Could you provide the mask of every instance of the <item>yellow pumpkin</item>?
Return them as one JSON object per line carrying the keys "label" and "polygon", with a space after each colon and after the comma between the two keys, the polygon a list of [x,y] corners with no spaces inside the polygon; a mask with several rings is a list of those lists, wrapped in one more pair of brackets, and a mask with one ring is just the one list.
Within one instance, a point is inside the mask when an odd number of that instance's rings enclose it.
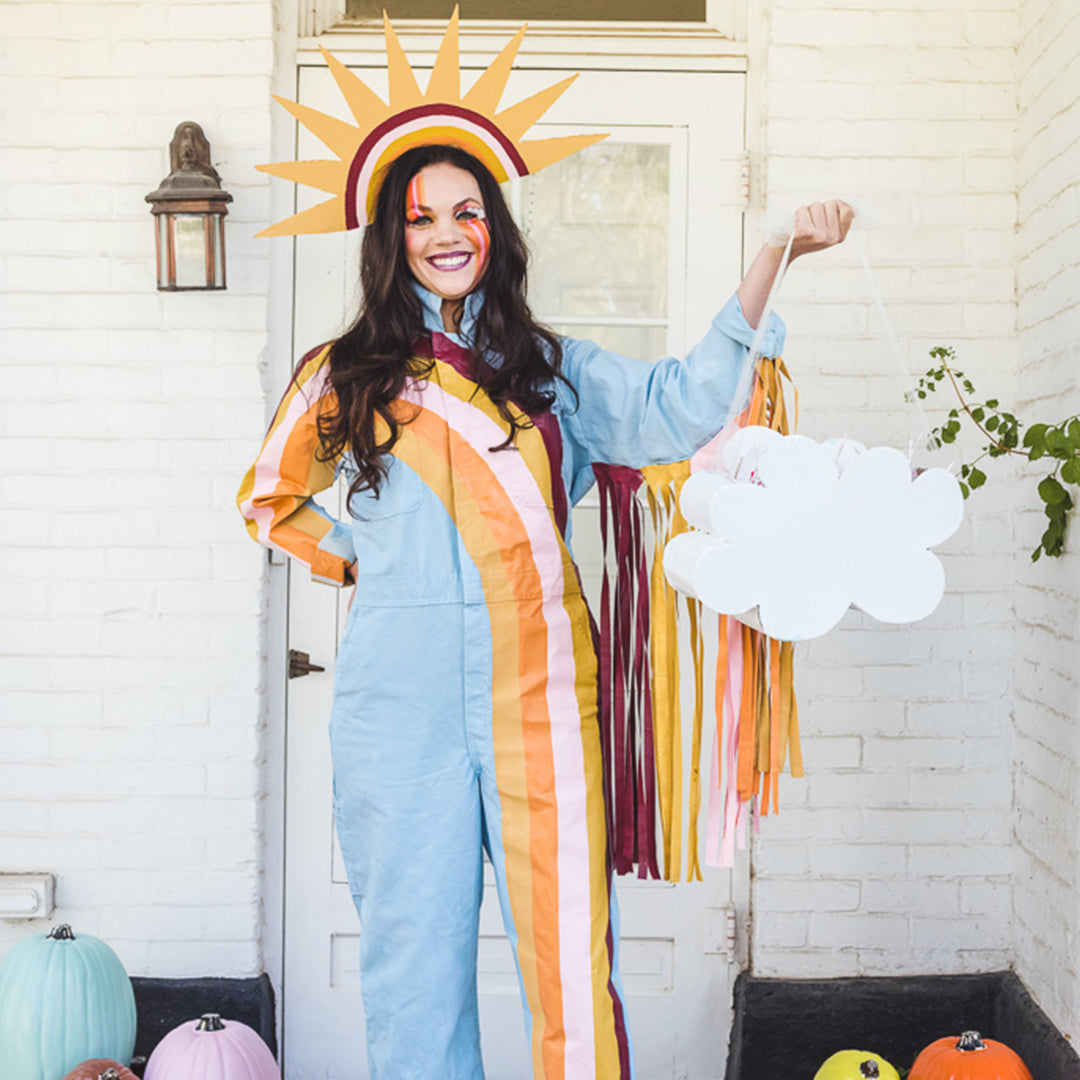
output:
{"label": "yellow pumpkin", "polygon": [[872,1052],[857,1050],[844,1050],[832,1055],[824,1062],[815,1075],[814,1080],[899,1080],[899,1075],[896,1069],[883,1058]]}

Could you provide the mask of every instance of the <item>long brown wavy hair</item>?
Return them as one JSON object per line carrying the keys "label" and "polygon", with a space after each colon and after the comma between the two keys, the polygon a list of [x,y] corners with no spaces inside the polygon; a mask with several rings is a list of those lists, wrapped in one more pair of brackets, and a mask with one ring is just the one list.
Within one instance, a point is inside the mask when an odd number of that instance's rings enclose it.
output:
{"label": "long brown wavy hair", "polygon": [[[357,471],[349,487],[349,497],[368,488],[377,494],[388,470],[385,458],[397,441],[404,418],[392,407],[409,378],[429,374],[433,361],[415,358],[415,342],[425,333],[422,302],[413,287],[414,279],[408,266],[404,238],[406,195],[411,178],[427,166],[447,162],[473,175],[479,186],[491,235],[488,263],[480,283],[485,297],[476,318],[471,345],[476,362],[473,377],[498,407],[510,430],[500,449],[509,448],[518,430],[530,424],[511,412],[511,403],[529,415],[549,410],[555,398],[552,385],[560,375],[562,355],[558,337],[534,319],[526,300],[527,247],[494,178],[482,163],[463,150],[447,144],[411,148],[388,166],[378,194],[373,221],[365,229],[361,252],[362,304],[354,323],[332,346],[329,356],[329,382],[337,404],[319,416],[320,458],[330,461],[350,451]],[[389,433],[380,441],[377,434],[380,418]],[[481,361],[483,357],[498,357],[494,364]]]}

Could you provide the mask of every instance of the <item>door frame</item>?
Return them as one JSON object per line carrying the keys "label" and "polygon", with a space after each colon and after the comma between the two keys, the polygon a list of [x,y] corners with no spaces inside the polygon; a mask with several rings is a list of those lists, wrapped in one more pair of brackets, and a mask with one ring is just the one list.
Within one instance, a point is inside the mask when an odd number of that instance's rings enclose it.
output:
{"label": "door frame", "polygon": [[[514,67],[526,69],[565,68],[737,73],[746,74],[744,145],[749,159],[748,214],[763,213],[765,200],[764,170],[758,167],[765,147],[763,62],[767,24],[765,13],[749,14],[746,0],[707,0],[707,24],[542,23],[525,38]],[[289,560],[267,550],[263,584],[264,618],[261,646],[263,665],[261,722],[264,726],[263,795],[258,821],[262,833],[261,912],[260,934],[262,965],[274,988],[276,1036],[281,1043],[285,917],[285,811]],[[283,0],[276,6],[281,22],[275,37],[275,62],[270,81],[270,92],[296,101],[300,67],[323,65],[320,44],[350,66],[380,67],[386,62],[382,27],[335,24],[329,17],[344,0]],[[295,239],[271,240],[268,258],[268,345],[261,361],[267,425],[299,356],[293,332]],[[487,66],[518,25],[502,21],[462,23],[460,46],[462,62]],[[431,66],[446,24],[401,19],[394,27],[414,67]],[[750,874],[735,874],[732,896],[737,916],[735,961],[741,970],[750,967]],[[291,160],[295,155],[298,125],[286,111],[270,105],[270,161]],[[270,193],[263,199],[268,221],[282,220],[294,213],[294,184],[266,180]],[[748,263],[748,233],[744,216],[742,270]]]}

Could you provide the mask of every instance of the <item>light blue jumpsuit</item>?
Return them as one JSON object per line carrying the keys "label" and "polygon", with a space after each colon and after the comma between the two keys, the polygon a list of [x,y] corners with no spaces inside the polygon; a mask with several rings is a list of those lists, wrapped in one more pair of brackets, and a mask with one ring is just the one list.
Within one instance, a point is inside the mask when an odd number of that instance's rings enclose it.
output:
{"label": "light blue jumpsuit", "polygon": [[[557,381],[553,410],[519,433],[513,450],[495,451],[508,428],[473,378],[468,342],[482,295],[468,296],[460,336],[443,333],[440,298],[416,285],[425,309],[425,334],[416,353],[433,361],[429,376],[410,383],[401,399],[403,425],[381,493],[355,496],[350,523],[335,522],[311,498],[333,481],[333,465],[317,463],[314,418],[326,387],[325,348],[308,355],[281,406],[238,500],[254,536],[307,562],[316,578],[341,583],[345,566],[358,561],[355,597],[337,659],[331,734],[338,834],[362,928],[361,967],[370,1067],[376,1080],[481,1080],[476,984],[477,939],[484,847],[491,856],[506,930],[517,957],[535,1076],[547,1080],[628,1080],[632,1071],[618,967],[603,806],[595,641],[569,547],[569,508],[593,485],[593,463],[639,466],[686,459],[716,432],[726,413],[753,334],[733,297],[687,357],[649,364],[615,355],[589,342],[563,339],[563,371],[579,398]],[[779,356],[784,331],[777,319],[763,347]]]}

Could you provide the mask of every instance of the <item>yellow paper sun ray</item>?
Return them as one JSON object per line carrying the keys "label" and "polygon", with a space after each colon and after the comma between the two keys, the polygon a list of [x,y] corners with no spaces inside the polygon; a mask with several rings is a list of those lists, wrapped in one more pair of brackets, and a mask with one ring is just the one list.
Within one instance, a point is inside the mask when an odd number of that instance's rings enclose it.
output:
{"label": "yellow paper sun ray", "polygon": [[388,18],[384,12],[384,23],[387,57],[387,67],[389,87],[389,99],[395,111],[409,108],[422,103],[424,98],[409,62]]}
{"label": "yellow paper sun ray", "polygon": [[254,167],[259,171],[333,194],[339,193],[344,185],[349,164],[339,160],[311,160],[261,165]]}
{"label": "yellow paper sun ray", "polygon": [[492,63],[481,75],[463,99],[464,105],[478,112],[492,116],[496,111],[509,79],[514,61],[527,29],[527,23],[503,49]]}
{"label": "yellow paper sun ray", "polygon": [[284,107],[342,160],[348,160],[356,150],[358,128],[312,108],[274,95],[274,99]]}
{"label": "yellow paper sun ray", "polygon": [[575,74],[529,97],[497,114],[496,119],[503,131],[516,141],[526,131],[542,117],[554,103],[579,76]]}
{"label": "yellow paper sun ray", "polygon": [[435,61],[429,80],[425,97],[426,101],[456,102],[460,100],[460,75],[458,14],[460,9],[456,5]]}
{"label": "yellow paper sun ray", "polygon": [[332,199],[307,209],[263,230],[256,235],[260,237],[269,237],[336,232],[345,230],[345,206],[343,197],[338,196]]}
{"label": "yellow paper sun ray", "polygon": [[320,45],[320,50],[360,129],[370,130],[391,115],[390,107],[360,79],[341,62]]}
{"label": "yellow paper sun ray", "polygon": [[600,134],[565,136],[519,143],[519,149],[530,173],[536,172],[586,147],[594,144],[608,137],[608,132]]}

